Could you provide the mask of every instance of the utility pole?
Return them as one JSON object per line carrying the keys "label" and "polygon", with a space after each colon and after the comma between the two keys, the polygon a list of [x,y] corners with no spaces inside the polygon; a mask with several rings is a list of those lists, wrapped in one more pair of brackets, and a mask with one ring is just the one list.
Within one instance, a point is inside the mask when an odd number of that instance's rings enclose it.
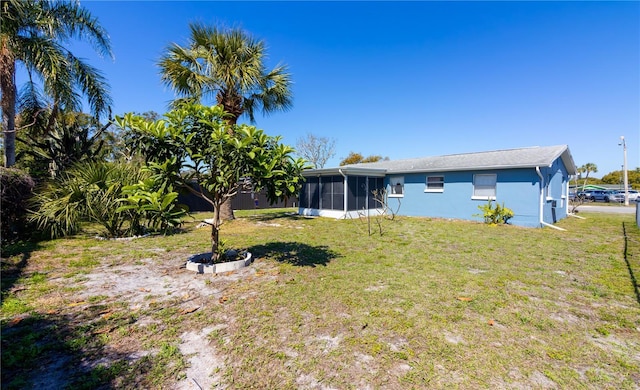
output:
{"label": "utility pole", "polygon": [[623,153],[624,157],[623,164],[623,178],[625,195],[624,200],[624,205],[627,206],[629,205],[628,179],[627,166],[627,153],[626,144],[624,136],[620,136],[621,141],[619,145],[623,146]]}

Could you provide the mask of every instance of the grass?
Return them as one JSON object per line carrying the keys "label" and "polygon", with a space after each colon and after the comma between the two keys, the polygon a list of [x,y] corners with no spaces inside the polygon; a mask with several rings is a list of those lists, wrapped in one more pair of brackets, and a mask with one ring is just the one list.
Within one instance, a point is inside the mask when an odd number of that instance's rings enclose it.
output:
{"label": "grass", "polygon": [[[207,337],[224,363],[218,373],[226,388],[398,388],[637,388],[640,378],[640,299],[637,280],[640,276],[640,232],[632,216],[581,212],[588,219],[567,218],[557,224],[568,231],[501,226],[493,227],[473,222],[404,217],[385,224],[383,235],[368,235],[363,224],[354,220],[310,219],[289,214],[291,210],[238,211],[236,220],[223,224],[222,237],[229,247],[248,248],[258,260],[236,278],[205,275],[200,296],[183,297],[178,291],[160,296],[141,290],[144,305],[98,292],[80,300],[84,277],[101,267],[116,267],[146,262],[178,269],[186,255],[208,251],[208,229],[195,229],[196,222],[211,215],[202,214],[179,235],[151,237],[127,242],[97,241],[90,235],[50,241],[3,258],[2,309],[2,388],[23,388],[34,381],[43,362],[63,354],[68,367],[83,361],[83,370],[67,380],[63,387],[166,388],[185,377],[188,357],[180,353],[181,335],[188,330],[212,329]],[[199,303],[197,312],[184,311],[184,304]]]}

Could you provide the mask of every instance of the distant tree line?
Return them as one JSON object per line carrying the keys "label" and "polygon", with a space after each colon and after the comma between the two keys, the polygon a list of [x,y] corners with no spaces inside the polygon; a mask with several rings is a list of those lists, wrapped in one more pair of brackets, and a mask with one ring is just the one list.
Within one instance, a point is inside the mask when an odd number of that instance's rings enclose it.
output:
{"label": "distant tree line", "polygon": [[[590,177],[590,173],[597,173],[598,171],[597,165],[593,163],[586,163],[578,168],[578,174],[575,178],[575,185],[582,186],[589,184],[593,184],[595,185],[599,184],[618,185],[623,186],[624,174],[623,170],[619,170],[607,173],[601,179]],[[640,189],[640,167],[636,167],[635,169],[629,170],[627,172],[629,186],[634,189]]]}

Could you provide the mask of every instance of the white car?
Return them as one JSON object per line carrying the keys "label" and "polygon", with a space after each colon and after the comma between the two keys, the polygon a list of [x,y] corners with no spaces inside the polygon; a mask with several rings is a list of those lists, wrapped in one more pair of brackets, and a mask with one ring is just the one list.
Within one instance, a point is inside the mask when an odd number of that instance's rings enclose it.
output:
{"label": "white car", "polygon": [[[608,194],[605,198],[605,202],[620,202],[620,203],[624,202],[625,192],[621,190],[617,190],[619,191],[614,191]],[[628,190],[629,201],[634,202],[632,201],[638,202],[640,198],[639,196],[640,194],[637,190]]]}

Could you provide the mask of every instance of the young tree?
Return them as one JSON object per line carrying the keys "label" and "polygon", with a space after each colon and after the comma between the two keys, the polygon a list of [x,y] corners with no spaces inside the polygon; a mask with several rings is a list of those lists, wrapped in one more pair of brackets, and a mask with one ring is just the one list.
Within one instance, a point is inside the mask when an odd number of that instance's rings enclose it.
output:
{"label": "young tree", "polygon": [[93,112],[97,116],[106,113],[111,102],[106,81],[98,71],[74,55],[62,45],[72,38],[86,38],[100,54],[112,56],[108,35],[95,18],[77,2],[67,1],[23,0],[3,0],[1,4],[0,43],[0,80],[2,119],[4,133],[5,165],[9,167],[15,164],[15,144],[16,88],[15,79],[17,62],[23,63],[29,74],[31,80],[37,77],[43,80],[44,90],[51,99],[51,107],[54,117],[59,109],[79,110],[80,92],[86,96]]}
{"label": "young tree", "polygon": [[326,137],[318,137],[308,132],[305,137],[299,138],[296,143],[297,151],[301,156],[312,164],[314,168],[323,168],[328,160],[335,155],[335,139],[331,139]]}
{"label": "young tree", "polygon": [[[289,109],[292,104],[291,81],[286,65],[279,65],[269,71],[265,66],[266,50],[265,43],[256,39],[239,29],[224,30],[195,23],[190,25],[191,34],[186,47],[173,43],[159,62],[163,82],[182,97],[175,102],[187,101],[207,103],[207,98],[215,98],[216,103],[221,106],[228,115],[223,119],[234,126],[240,116],[247,115],[253,124],[255,117],[255,112],[261,109],[264,115],[277,111]],[[223,212],[223,219],[233,219],[231,203],[225,205]],[[229,126],[228,130],[233,131],[235,127]]]}
{"label": "young tree", "polygon": [[[116,118],[117,126],[136,132],[149,160],[148,166],[155,173],[155,179],[175,183],[208,202],[214,211],[211,235],[212,262],[219,261],[219,233],[222,220],[220,213],[222,205],[237,193],[242,181],[250,181],[256,191],[266,189],[268,199],[273,202],[297,194],[303,179],[301,173],[306,167],[305,160],[291,157],[295,149],[280,143],[280,137],[267,136],[263,131],[248,125],[233,125],[225,121],[226,114],[221,106],[210,107],[192,103],[183,103],[164,115],[165,119],[152,122],[131,114]],[[198,184],[197,188],[192,187],[193,180]]]}

